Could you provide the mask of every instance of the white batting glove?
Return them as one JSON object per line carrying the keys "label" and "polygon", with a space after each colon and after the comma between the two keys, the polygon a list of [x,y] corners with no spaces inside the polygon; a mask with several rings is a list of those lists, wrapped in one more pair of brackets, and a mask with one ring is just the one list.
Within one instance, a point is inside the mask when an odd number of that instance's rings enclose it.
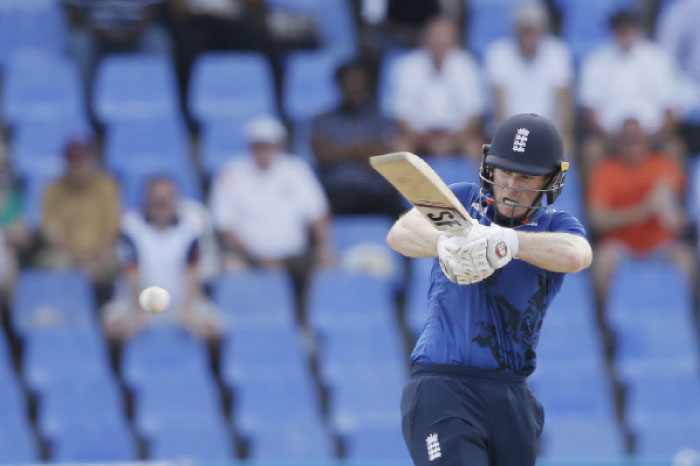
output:
{"label": "white batting glove", "polygon": [[484,236],[472,240],[469,235],[455,235],[445,232],[441,236],[438,242],[438,253],[439,261],[442,271],[450,281],[463,285],[479,282],[492,274],[494,270],[490,265],[486,256],[487,248],[487,240]]}
{"label": "white batting glove", "polygon": [[[517,255],[519,248],[519,240],[514,229],[501,227],[495,224],[492,224],[488,227],[481,225],[473,226],[465,238],[472,241],[479,239],[485,238],[487,242],[486,247],[486,256],[491,267],[495,269],[502,268],[512,260]],[[481,247],[481,243],[476,243],[473,245],[463,245],[462,248],[468,250]]]}

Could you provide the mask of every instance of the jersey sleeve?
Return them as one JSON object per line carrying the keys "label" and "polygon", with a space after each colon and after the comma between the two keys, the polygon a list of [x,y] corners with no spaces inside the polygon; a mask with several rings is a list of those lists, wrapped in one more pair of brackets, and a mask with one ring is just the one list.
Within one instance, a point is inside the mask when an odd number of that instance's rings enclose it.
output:
{"label": "jersey sleeve", "polygon": [[470,205],[471,207],[472,203],[479,200],[479,193],[480,187],[474,183],[463,182],[459,183],[455,183],[448,186],[453,192],[461,203],[464,205],[468,212],[471,212]]}
{"label": "jersey sleeve", "polygon": [[580,221],[572,215],[563,211],[554,211],[549,227],[549,232],[568,233],[578,235],[587,238],[587,234],[585,229]]}

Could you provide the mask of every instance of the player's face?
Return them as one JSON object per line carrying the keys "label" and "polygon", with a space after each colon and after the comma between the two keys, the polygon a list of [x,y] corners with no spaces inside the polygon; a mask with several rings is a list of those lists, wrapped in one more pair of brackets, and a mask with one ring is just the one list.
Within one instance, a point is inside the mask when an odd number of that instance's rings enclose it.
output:
{"label": "player's face", "polygon": [[542,189],[545,183],[545,176],[540,176],[524,174],[497,168],[494,168],[493,179],[493,183],[494,197],[497,202],[496,207],[500,215],[507,217],[514,218],[520,217],[525,215],[539,193],[534,191],[527,191]]}

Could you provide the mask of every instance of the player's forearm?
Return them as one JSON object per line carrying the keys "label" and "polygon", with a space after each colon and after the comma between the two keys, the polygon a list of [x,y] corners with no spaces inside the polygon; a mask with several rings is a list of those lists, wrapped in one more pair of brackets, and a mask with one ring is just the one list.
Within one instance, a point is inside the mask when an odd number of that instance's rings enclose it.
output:
{"label": "player's forearm", "polygon": [[390,247],[404,256],[417,258],[422,257],[437,257],[437,243],[441,233],[434,227],[414,208],[398,220],[392,227],[387,237],[387,243]]}
{"label": "player's forearm", "polygon": [[580,236],[566,233],[532,232],[524,232],[518,231],[519,248],[517,258],[536,266],[553,272],[570,273],[576,273],[588,267],[592,260],[592,251],[590,245],[586,239]]}

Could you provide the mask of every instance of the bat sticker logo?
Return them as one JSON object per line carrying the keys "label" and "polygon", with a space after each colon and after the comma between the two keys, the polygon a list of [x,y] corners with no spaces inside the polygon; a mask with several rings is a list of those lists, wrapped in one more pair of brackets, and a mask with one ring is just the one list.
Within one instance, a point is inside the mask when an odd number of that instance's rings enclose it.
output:
{"label": "bat sticker logo", "polygon": [[460,224],[459,220],[455,219],[455,217],[453,213],[447,210],[441,210],[438,214],[432,213],[427,214],[428,218],[437,226],[459,226]]}

